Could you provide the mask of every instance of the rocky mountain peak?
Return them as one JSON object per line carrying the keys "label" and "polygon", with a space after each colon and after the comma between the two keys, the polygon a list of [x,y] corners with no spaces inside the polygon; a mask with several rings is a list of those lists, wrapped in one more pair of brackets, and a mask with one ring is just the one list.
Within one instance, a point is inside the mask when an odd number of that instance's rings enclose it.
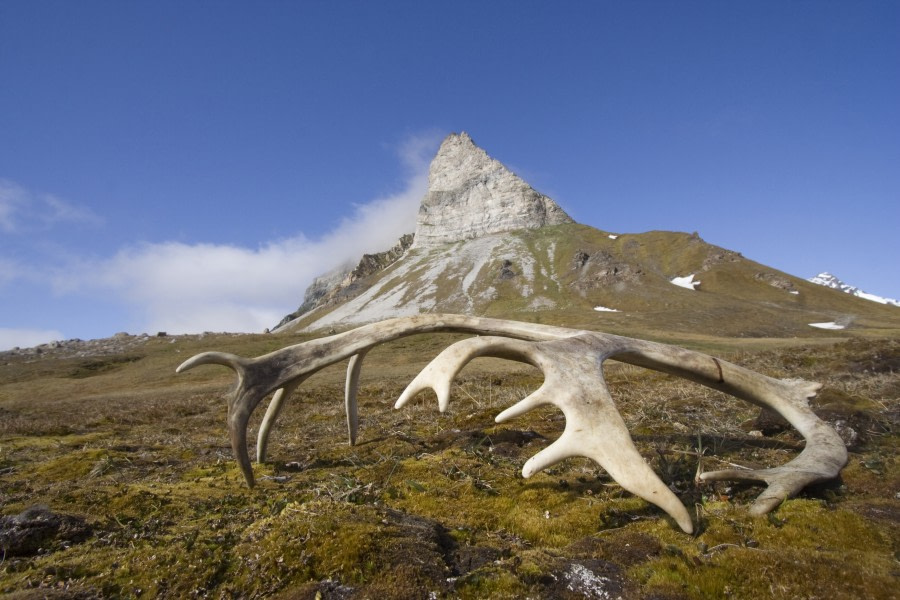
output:
{"label": "rocky mountain peak", "polygon": [[828,272],[823,272],[813,277],[808,279],[808,281],[858,297],[884,304],[896,306],[900,306],[900,301],[891,298],[887,298],[865,292],[857,287],[846,283],[834,275]]}
{"label": "rocky mountain peak", "polygon": [[537,191],[474,143],[469,135],[464,133],[451,134],[444,140],[430,166],[428,190],[421,203],[418,214],[414,246],[418,248],[439,246],[447,243],[476,238],[495,233],[574,222],[553,200]]}

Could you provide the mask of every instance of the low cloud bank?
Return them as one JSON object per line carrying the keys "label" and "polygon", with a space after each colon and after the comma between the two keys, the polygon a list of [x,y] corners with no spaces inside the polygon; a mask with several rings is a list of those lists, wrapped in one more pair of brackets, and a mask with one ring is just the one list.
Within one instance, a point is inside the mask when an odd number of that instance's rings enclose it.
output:
{"label": "low cloud bank", "polygon": [[187,244],[174,242],[148,243],[122,249],[114,257],[70,265],[54,274],[52,280],[57,294],[113,294],[138,315],[138,328],[148,332],[191,333],[210,331],[258,332],[271,327],[300,304],[304,291],[315,276],[369,253],[388,249],[404,234],[414,231],[417,208],[427,189],[427,166],[440,138],[432,135],[409,138],[400,149],[400,156],[410,173],[399,193],[356,206],[353,214],[345,219],[332,231],[316,239],[310,239],[303,235],[268,243],[257,248],[197,243]]}

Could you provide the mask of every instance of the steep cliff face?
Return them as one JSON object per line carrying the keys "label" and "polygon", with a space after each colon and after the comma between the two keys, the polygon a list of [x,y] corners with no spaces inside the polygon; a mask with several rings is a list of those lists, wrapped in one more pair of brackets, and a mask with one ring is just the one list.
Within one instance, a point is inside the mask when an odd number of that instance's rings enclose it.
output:
{"label": "steep cliff face", "polygon": [[476,145],[465,132],[446,137],[429,167],[429,188],[420,205],[415,234],[406,234],[395,247],[382,253],[364,255],[355,268],[343,266],[317,277],[306,291],[301,306],[282,320],[277,327],[281,327],[317,308],[330,306],[354,298],[366,290],[369,278],[397,262],[412,248],[426,250],[457,242],[490,236],[495,234],[575,222],[551,199],[539,193]]}
{"label": "steep cliff face", "polygon": [[466,133],[449,135],[443,142],[429,169],[429,188],[419,208],[414,244],[414,248],[428,248],[498,233],[574,222],[552,199],[541,194],[476,145]]}

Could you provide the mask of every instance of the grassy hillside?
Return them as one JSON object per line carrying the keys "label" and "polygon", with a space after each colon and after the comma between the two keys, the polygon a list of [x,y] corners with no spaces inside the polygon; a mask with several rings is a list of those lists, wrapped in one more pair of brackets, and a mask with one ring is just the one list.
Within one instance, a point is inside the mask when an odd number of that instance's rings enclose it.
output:
{"label": "grassy hillside", "polygon": [[[184,597],[379,598],[754,598],[895,598],[900,534],[900,467],[896,453],[900,405],[900,344],[895,337],[859,336],[860,330],[811,333],[815,340],[738,340],[704,335],[689,327],[690,307],[703,295],[686,290],[672,299],[669,314],[685,314],[682,330],[642,333],[670,338],[776,377],[802,377],[826,384],[813,403],[820,416],[838,425],[850,445],[850,461],[840,481],[808,490],[767,517],[750,517],[745,506],[760,489],[727,484],[696,486],[695,471],[728,465],[779,465],[797,454],[803,439],[746,404],[685,381],[610,362],[605,376],[641,452],[696,516],[698,534],[686,536],[654,507],[626,493],[590,461],[572,458],[526,481],[518,474],[524,461],[561,434],[564,418],[554,409],[533,412],[498,427],[492,417],[540,384],[539,372],[503,361],[477,361],[460,374],[448,415],[440,415],[429,396],[398,412],[390,406],[416,371],[458,336],[435,335],[404,339],[371,352],[360,391],[360,444],[349,448],[343,422],[343,368],[335,366],[309,379],[284,414],[270,444],[271,463],[256,467],[258,487],[247,490],[228,447],[223,396],[232,383],[231,372],[213,365],[175,376],[175,366],[198,351],[217,349],[252,357],[306,338],[294,335],[152,338],[118,353],[76,356],[72,350],[47,348],[41,355],[0,353],[0,593],[12,598]],[[670,234],[648,234],[632,252],[656,253],[660,244],[691,244]],[[701,278],[719,294],[726,294],[735,275],[715,277],[715,266]],[[846,300],[808,291],[807,302],[840,310]],[[686,266],[658,261],[659,269],[674,273]],[[575,320],[575,307],[557,312]],[[571,258],[558,249],[560,267]],[[638,328],[633,317],[621,328]]]}
{"label": "grassy hillside", "polygon": [[[851,336],[900,335],[900,308],[864,300],[799,279],[703,241],[694,234],[661,231],[613,236],[588,226],[569,224],[508,233],[496,237],[460,242],[442,248],[411,252],[390,267],[356,283],[355,299],[323,307],[301,318],[291,326],[292,330],[346,328],[351,323],[426,312],[450,312],[531,320],[626,334],[666,331],[666,335],[705,335],[739,337],[785,337],[828,338],[834,333],[810,327],[810,323],[839,322]],[[671,284],[671,278],[689,276],[702,283],[694,291]],[[620,312],[596,312],[595,306],[611,308]]]}

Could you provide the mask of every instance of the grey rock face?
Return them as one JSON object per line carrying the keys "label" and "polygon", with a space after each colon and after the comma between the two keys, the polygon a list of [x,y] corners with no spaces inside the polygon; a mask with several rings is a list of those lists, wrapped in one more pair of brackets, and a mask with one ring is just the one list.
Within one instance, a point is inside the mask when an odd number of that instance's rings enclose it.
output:
{"label": "grey rock face", "polygon": [[793,283],[788,278],[778,274],[769,272],[759,272],[754,275],[755,280],[764,282],[778,289],[789,291],[793,291],[796,289]]}
{"label": "grey rock face", "polygon": [[593,290],[618,284],[638,282],[644,275],[643,270],[628,261],[613,256],[609,251],[598,251],[593,254],[589,254],[583,250],[579,250],[575,254],[571,262],[573,270],[577,271],[579,277],[570,285],[583,294]]}
{"label": "grey rock face", "polygon": [[378,272],[388,267],[402,257],[411,246],[413,242],[413,234],[406,234],[401,237],[396,245],[392,248],[386,251],[374,254],[364,254],[362,258],[355,268],[348,275],[349,282],[353,282]]}
{"label": "grey rock face", "polygon": [[295,311],[284,317],[276,326],[276,330],[305,314],[321,306],[339,303],[354,297],[365,289],[358,284],[364,279],[385,269],[404,256],[413,243],[413,234],[406,234],[401,237],[396,245],[387,251],[374,254],[364,254],[354,269],[347,266],[340,267],[316,278],[305,292],[303,304]]}
{"label": "grey rock face", "polygon": [[430,166],[429,175],[429,189],[420,206],[414,244],[414,248],[427,248],[502,232],[575,222],[551,199],[539,193],[476,145],[466,133],[452,134],[445,139]]}

